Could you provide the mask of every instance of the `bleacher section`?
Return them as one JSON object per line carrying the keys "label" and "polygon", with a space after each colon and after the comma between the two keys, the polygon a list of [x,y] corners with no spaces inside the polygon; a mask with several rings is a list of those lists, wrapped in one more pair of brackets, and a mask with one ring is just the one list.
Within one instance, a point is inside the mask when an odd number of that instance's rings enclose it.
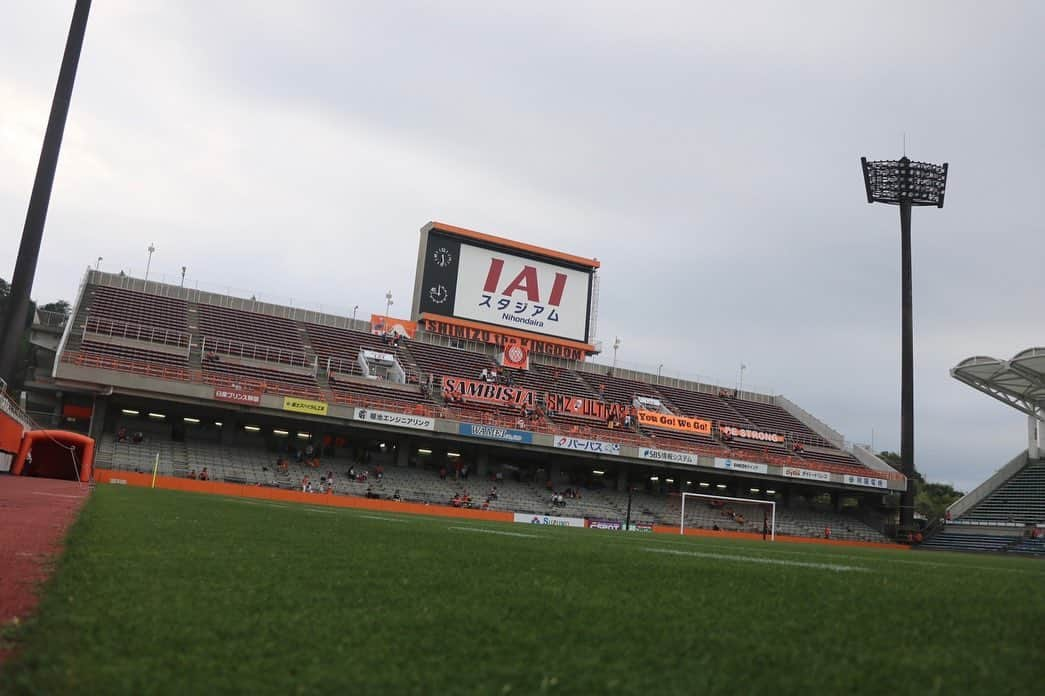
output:
{"label": "bleacher section", "polygon": [[1031,461],[1011,478],[965,513],[961,515],[960,521],[969,523],[988,522],[1045,523],[1045,460]]}
{"label": "bleacher section", "polygon": [[[475,508],[486,502],[488,509],[539,515],[553,515],[624,521],[628,504],[627,493],[599,486],[583,487],[563,481],[549,488],[546,483],[472,474],[467,479],[455,480],[452,472],[443,480],[434,466],[394,466],[388,456],[378,455],[365,466],[354,462],[348,451],[334,457],[323,457],[315,467],[290,457],[284,472],[276,465],[281,456],[265,446],[260,437],[239,433],[236,444],[228,445],[189,437],[184,443],[169,440],[169,428],[163,424],[145,425],[145,440],[137,445],[129,442],[116,443],[109,433],[98,444],[97,465],[118,470],[150,472],[159,453],[159,475],[183,477],[206,468],[212,480],[299,490],[306,477],[312,482],[319,496],[319,480],[332,473],[333,494],[363,496],[369,494],[390,500],[397,491],[404,501],[446,505],[457,495],[469,495]],[[825,527],[831,527],[833,539],[881,542],[886,538],[853,516],[816,509],[798,502],[792,509],[777,505],[777,534],[822,538]],[[722,507],[713,507],[704,499],[689,498],[686,509],[686,527],[760,533],[764,506],[753,503],[731,502]],[[632,494],[631,521],[674,526],[680,524],[680,495],[638,491]],[[561,492],[572,487],[579,497],[567,497],[563,506],[551,504],[551,491]],[[361,483],[348,477],[349,468],[369,474]],[[743,524],[726,512],[730,510],[745,517]],[[384,469],[380,479],[376,473],[379,463]],[[496,498],[488,497],[495,488]]]}
{"label": "bleacher section", "polygon": [[[501,371],[492,354],[442,345],[443,338],[403,339],[399,348],[388,344],[375,335],[315,321],[310,314],[300,321],[271,313],[281,308],[212,295],[184,294],[193,301],[106,284],[134,280],[90,272],[100,282],[87,284],[62,360],[84,366],[129,372],[155,377],[418,414],[580,438],[667,449],[861,475],[869,471],[851,455],[823,439],[787,411],[765,400],[742,399],[724,389],[719,393],[655,384],[660,380],[651,375],[648,380],[613,375],[613,370],[543,365],[535,355],[529,370],[512,372],[513,385],[535,391],[537,411],[535,420],[521,421],[518,407],[473,400],[444,404],[440,379],[449,376],[476,380],[483,369]],[[630,407],[636,395],[657,399],[672,413],[712,421],[716,427],[710,435],[646,426],[623,426],[567,413],[545,411],[544,393],[588,398]],[[407,383],[363,377],[357,361],[361,349],[393,354],[406,375]],[[717,428],[723,425],[781,435],[783,443],[738,437],[722,438]],[[156,284],[157,293],[177,294],[182,289]],[[420,388],[432,376],[432,390]],[[805,446],[801,452],[791,451],[797,442]]]}
{"label": "bleacher section", "polygon": [[967,533],[960,531],[945,531],[937,533],[917,546],[919,549],[928,550],[996,552],[1006,551],[1018,542],[1019,538],[1012,535]]}

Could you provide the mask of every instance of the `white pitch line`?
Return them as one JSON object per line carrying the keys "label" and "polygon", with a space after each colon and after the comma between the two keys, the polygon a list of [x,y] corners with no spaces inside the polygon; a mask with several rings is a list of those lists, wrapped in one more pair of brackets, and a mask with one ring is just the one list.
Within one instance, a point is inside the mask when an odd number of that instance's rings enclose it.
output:
{"label": "white pitch line", "polygon": [[359,517],[369,519],[391,522],[398,523],[407,523],[410,521],[401,519],[395,518],[372,515],[365,514],[361,514],[357,516]]}
{"label": "white pitch line", "polygon": [[79,495],[63,494],[46,492],[34,491],[33,494],[40,495],[73,499],[79,499],[85,496]]}
{"label": "white pitch line", "polygon": [[473,532],[506,536],[526,538],[540,538],[539,535],[493,530],[470,527],[458,527],[448,527],[448,529],[452,530]]}
{"label": "white pitch line", "polygon": [[721,560],[746,562],[764,564],[812,568],[840,572],[852,571],[867,572],[868,568],[826,563],[821,563],[775,559],[704,552],[684,551],[669,549],[644,547],[642,550],[647,552],[683,556],[706,558]]}
{"label": "white pitch line", "polygon": [[266,506],[280,508],[285,508],[290,507],[287,505],[263,501],[241,499],[237,498],[229,498],[228,500],[245,504],[254,505]]}
{"label": "white pitch line", "polygon": [[305,508],[306,511],[313,512],[328,514],[337,514],[336,510],[323,509],[315,508]]}

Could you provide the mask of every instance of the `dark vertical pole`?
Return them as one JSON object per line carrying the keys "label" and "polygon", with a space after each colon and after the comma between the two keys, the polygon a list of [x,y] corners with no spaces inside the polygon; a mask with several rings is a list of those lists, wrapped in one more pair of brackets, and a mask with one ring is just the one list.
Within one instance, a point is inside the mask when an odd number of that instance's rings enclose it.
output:
{"label": "dark vertical pole", "polygon": [[912,207],[909,201],[901,201],[899,206],[901,222],[902,324],[901,426],[901,459],[902,473],[908,477],[908,487],[901,498],[901,510],[900,525],[902,529],[909,530],[913,527],[913,519],[915,494],[913,477],[914,469],[914,412],[912,301],[911,214]]}
{"label": "dark vertical pole", "polygon": [[630,531],[631,508],[632,504],[632,488],[630,482],[628,484],[628,500],[626,516],[625,527],[625,531]]}
{"label": "dark vertical pole", "polygon": [[0,376],[9,381],[13,379],[19,349],[27,320],[31,292],[63,135],[91,3],[91,0],[77,0],[75,6],[43,143],[12,280],[7,315],[0,330]]}

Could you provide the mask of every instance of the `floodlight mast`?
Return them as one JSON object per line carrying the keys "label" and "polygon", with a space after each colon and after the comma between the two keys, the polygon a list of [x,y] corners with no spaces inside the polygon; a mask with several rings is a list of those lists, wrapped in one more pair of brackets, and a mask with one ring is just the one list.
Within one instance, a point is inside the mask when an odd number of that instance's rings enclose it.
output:
{"label": "floodlight mast", "polygon": [[91,4],[90,0],[76,0],[74,10],[52,103],[12,278],[6,317],[0,323],[0,378],[13,382],[21,341],[28,317],[30,298],[63,136]]}
{"label": "floodlight mast", "polygon": [[913,530],[915,493],[913,484],[914,464],[912,284],[911,257],[911,211],[913,206],[930,206],[943,207],[948,171],[948,163],[941,165],[912,161],[905,156],[898,160],[869,161],[862,157],[861,161],[868,204],[878,202],[899,206],[901,227],[902,342],[901,373],[901,471],[908,479],[907,490],[901,495],[900,530]]}

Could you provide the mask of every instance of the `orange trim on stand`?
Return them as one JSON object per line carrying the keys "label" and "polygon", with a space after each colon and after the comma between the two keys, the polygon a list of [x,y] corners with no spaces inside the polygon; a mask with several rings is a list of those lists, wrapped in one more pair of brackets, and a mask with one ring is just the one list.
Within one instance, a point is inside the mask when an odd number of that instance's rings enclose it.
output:
{"label": "orange trim on stand", "polygon": [[[441,322],[465,328],[488,332],[500,336],[537,341],[579,350],[585,353],[593,353],[595,349],[594,345],[545,335],[506,328],[491,324],[477,322],[454,317],[449,317],[425,312],[420,314],[420,321],[430,321]],[[539,352],[531,349],[530,352]]]}
{"label": "orange trim on stand", "polygon": [[471,230],[431,220],[423,229],[423,231],[438,230],[470,239],[543,256],[595,269],[600,268],[601,264],[597,259],[578,256],[508,239]]}
{"label": "orange trim on stand", "polygon": [[[155,488],[159,488],[233,497],[308,504],[312,505],[425,515],[431,516],[490,521],[513,522],[513,513],[394,501],[385,499],[369,499],[361,497],[299,492],[276,488],[211,481],[203,481],[165,476],[157,476]],[[152,474],[95,469],[95,481],[99,483],[118,483],[139,487],[151,487]]]}

